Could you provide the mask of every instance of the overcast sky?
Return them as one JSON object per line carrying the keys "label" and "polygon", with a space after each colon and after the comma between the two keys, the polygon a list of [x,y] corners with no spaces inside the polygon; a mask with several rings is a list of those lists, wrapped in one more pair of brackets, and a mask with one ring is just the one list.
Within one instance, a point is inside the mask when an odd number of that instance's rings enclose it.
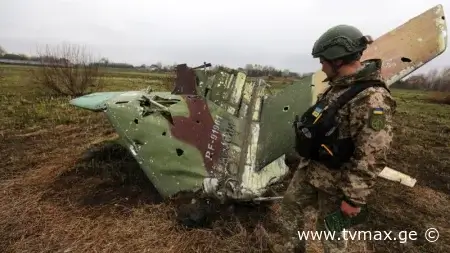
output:
{"label": "overcast sky", "polygon": [[[0,43],[8,52],[33,54],[38,44],[68,42],[87,45],[96,55],[104,56],[115,62],[126,62],[136,65],[154,63],[158,61],[168,64],[185,62],[194,65],[200,65],[204,60],[216,64],[224,64],[231,67],[243,66],[247,63],[255,63],[289,69],[299,72],[316,71],[319,67],[318,62],[312,59],[310,55],[312,44],[327,28],[339,24],[350,24],[358,27],[366,34],[370,34],[375,38],[385,33],[425,10],[445,1],[423,0],[382,0],[372,1],[350,0],[275,0],[271,1],[251,0],[230,0],[224,1],[208,0],[37,0],[0,0]],[[441,67],[450,62],[450,49],[427,65],[426,69],[433,67]],[[450,13],[450,3],[444,6],[446,13]]]}

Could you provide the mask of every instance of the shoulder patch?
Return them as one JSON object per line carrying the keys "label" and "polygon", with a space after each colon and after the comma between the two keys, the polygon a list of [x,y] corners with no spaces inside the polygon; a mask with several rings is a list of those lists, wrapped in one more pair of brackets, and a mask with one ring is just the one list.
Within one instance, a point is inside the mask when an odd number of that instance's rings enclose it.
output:
{"label": "shoulder patch", "polygon": [[370,112],[369,119],[369,127],[375,130],[375,131],[379,131],[383,129],[385,125],[385,117],[384,110],[385,109],[377,107],[379,108],[372,108]]}

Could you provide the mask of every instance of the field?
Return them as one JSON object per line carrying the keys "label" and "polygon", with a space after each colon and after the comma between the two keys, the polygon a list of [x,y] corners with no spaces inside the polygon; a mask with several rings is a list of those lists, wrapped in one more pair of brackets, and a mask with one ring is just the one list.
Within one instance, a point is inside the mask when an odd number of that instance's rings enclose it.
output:
{"label": "field", "polygon": [[[104,116],[75,108],[68,104],[68,98],[47,96],[43,89],[33,83],[27,67],[0,65],[4,76],[0,81],[0,138],[0,207],[0,252],[247,252],[270,252],[267,246],[268,238],[277,238],[277,232],[271,227],[271,218],[274,214],[272,207],[236,207],[234,215],[216,217],[213,228],[187,230],[177,225],[174,218],[174,204],[169,201],[162,202],[136,163],[119,147],[106,144],[116,136]],[[371,212],[370,230],[387,230],[396,232],[404,230],[417,232],[417,240],[401,243],[397,241],[374,241],[366,252],[450,252],[450,106],[431,102],[431,93],[407,90],[392,90],[398,102],[394,146],[389,156],[391,167],[417,178],[418,182],[414,189],[396,183],[380,179],[375,193],[371,198]],[[107,84],[103,89],[108,91],[146,88],[150,83],[158,90],[163,90],[167,87],[144,73],[112,71],[107,75]],[[427,242],[422,234],[429,227],[435,227],[440,233],[440,237],[436,243]],[[313,251],[319,247],[313,242]]]}

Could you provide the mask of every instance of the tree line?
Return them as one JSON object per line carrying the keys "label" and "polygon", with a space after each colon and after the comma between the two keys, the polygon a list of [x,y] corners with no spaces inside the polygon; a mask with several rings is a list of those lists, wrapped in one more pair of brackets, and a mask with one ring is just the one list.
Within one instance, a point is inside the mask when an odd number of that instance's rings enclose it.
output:
{"label": "tree line", "polygon": [[[110,68],[133,69],[139,71],[163,73],[173,73],[177,64],[165,65],[159,62],[149,65],[132,66],[132,64],[111,62],[106,58],[95,59],[87,52],[86,48],[78,45],[63,44],[53,47],[46,46],[43,50],[38,50],[37,56],[28,56],[24,54],[18,54],[8,53],[5,49],[0,46],[0,59],[10,60],[21,61],[25,64],[32,62],[44,66],[47,72],[56,66],[63,67],[77,68],[79,73],[84,72],[86,77],[87,73],[91,75],[100,75],[100,68]],[[416,74],[410,77],[405,80],[401,80],[392,85],[393,88],[412,89],[428,90],[446,92],[450,92],[450,67],[440,71],[433,70],[425,74]],[[271,66],[266,66],[258,64],[246,64],[245,66],[237,69],[237,70],[246,72],[249,77],[281,77],[298,78],[311,73],[306,73],[300,74],[287,69],[281,70]],[[223,65],[214,65],[207,70],[212,72],[230,69]],[[85,82],[82,86],[89,86]],[[48,79],[50,79],[50,74],[48,74]]]}
{"label": "tree line", "polygon": [[[47,47],[44,51],[39,52],[37,56],[30,56],[23,54],[19,54],[9,53],[0,46],[0,59],[19,61],[23,61],[23,65],[32,62],[40,65],[43,64],[48,64],[73,65],[80,64],[79,60],[64,56],[67,52],[65,52],[79,47],[76,45],[63,45],[57,54]],[[173,72],[177,64],[173,64],[165,65],[160,62],[148,65],[144,64],[137,66],[128,63],[112,62],[107,58],[103,57],[98,60],[93,60],[87,64],[92,66],[99,67],[110,68],[133,69],[141,71],[164,73]],[[271,76],[276,77],[292,77],[297,78],[302,76],[301,74],[291,71],[288,69],[278,69],[272,66],[265,66],[258,64],[246,64],[245,67],[238,68],[239,71],[244,71],[248,76],[253,77]],[[221,70],[228,69],[225,65],[214,65],[207,70],[215,72]],[[83,62],[84,65],[87,62]]]}

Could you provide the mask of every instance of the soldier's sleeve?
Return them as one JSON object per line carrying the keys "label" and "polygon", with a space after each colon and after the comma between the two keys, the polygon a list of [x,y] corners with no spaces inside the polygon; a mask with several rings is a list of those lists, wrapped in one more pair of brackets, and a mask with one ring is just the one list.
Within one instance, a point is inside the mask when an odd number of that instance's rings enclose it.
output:
{"label": "soldier's sleeve", "polygon": [[333,87],[329,86],[321,92],[316,95],[316,101],[318,101],[322,99],[325,94],[329,92],[332,88]]}
{"label": "soldier's sleeve", "polygon": [[350,132],[355,145],[355,152],[350,161],[344,165],[343,179],[341,189],[347,199],[356,204],[365,204],[368,196],[372,191],[379,173],[383,170],[386,165],[386,157],[391,145],[393,137],[393,117],[396,107],[396,103],[387,91],[379,89],[370,88],[357,96],[350,106]]}

